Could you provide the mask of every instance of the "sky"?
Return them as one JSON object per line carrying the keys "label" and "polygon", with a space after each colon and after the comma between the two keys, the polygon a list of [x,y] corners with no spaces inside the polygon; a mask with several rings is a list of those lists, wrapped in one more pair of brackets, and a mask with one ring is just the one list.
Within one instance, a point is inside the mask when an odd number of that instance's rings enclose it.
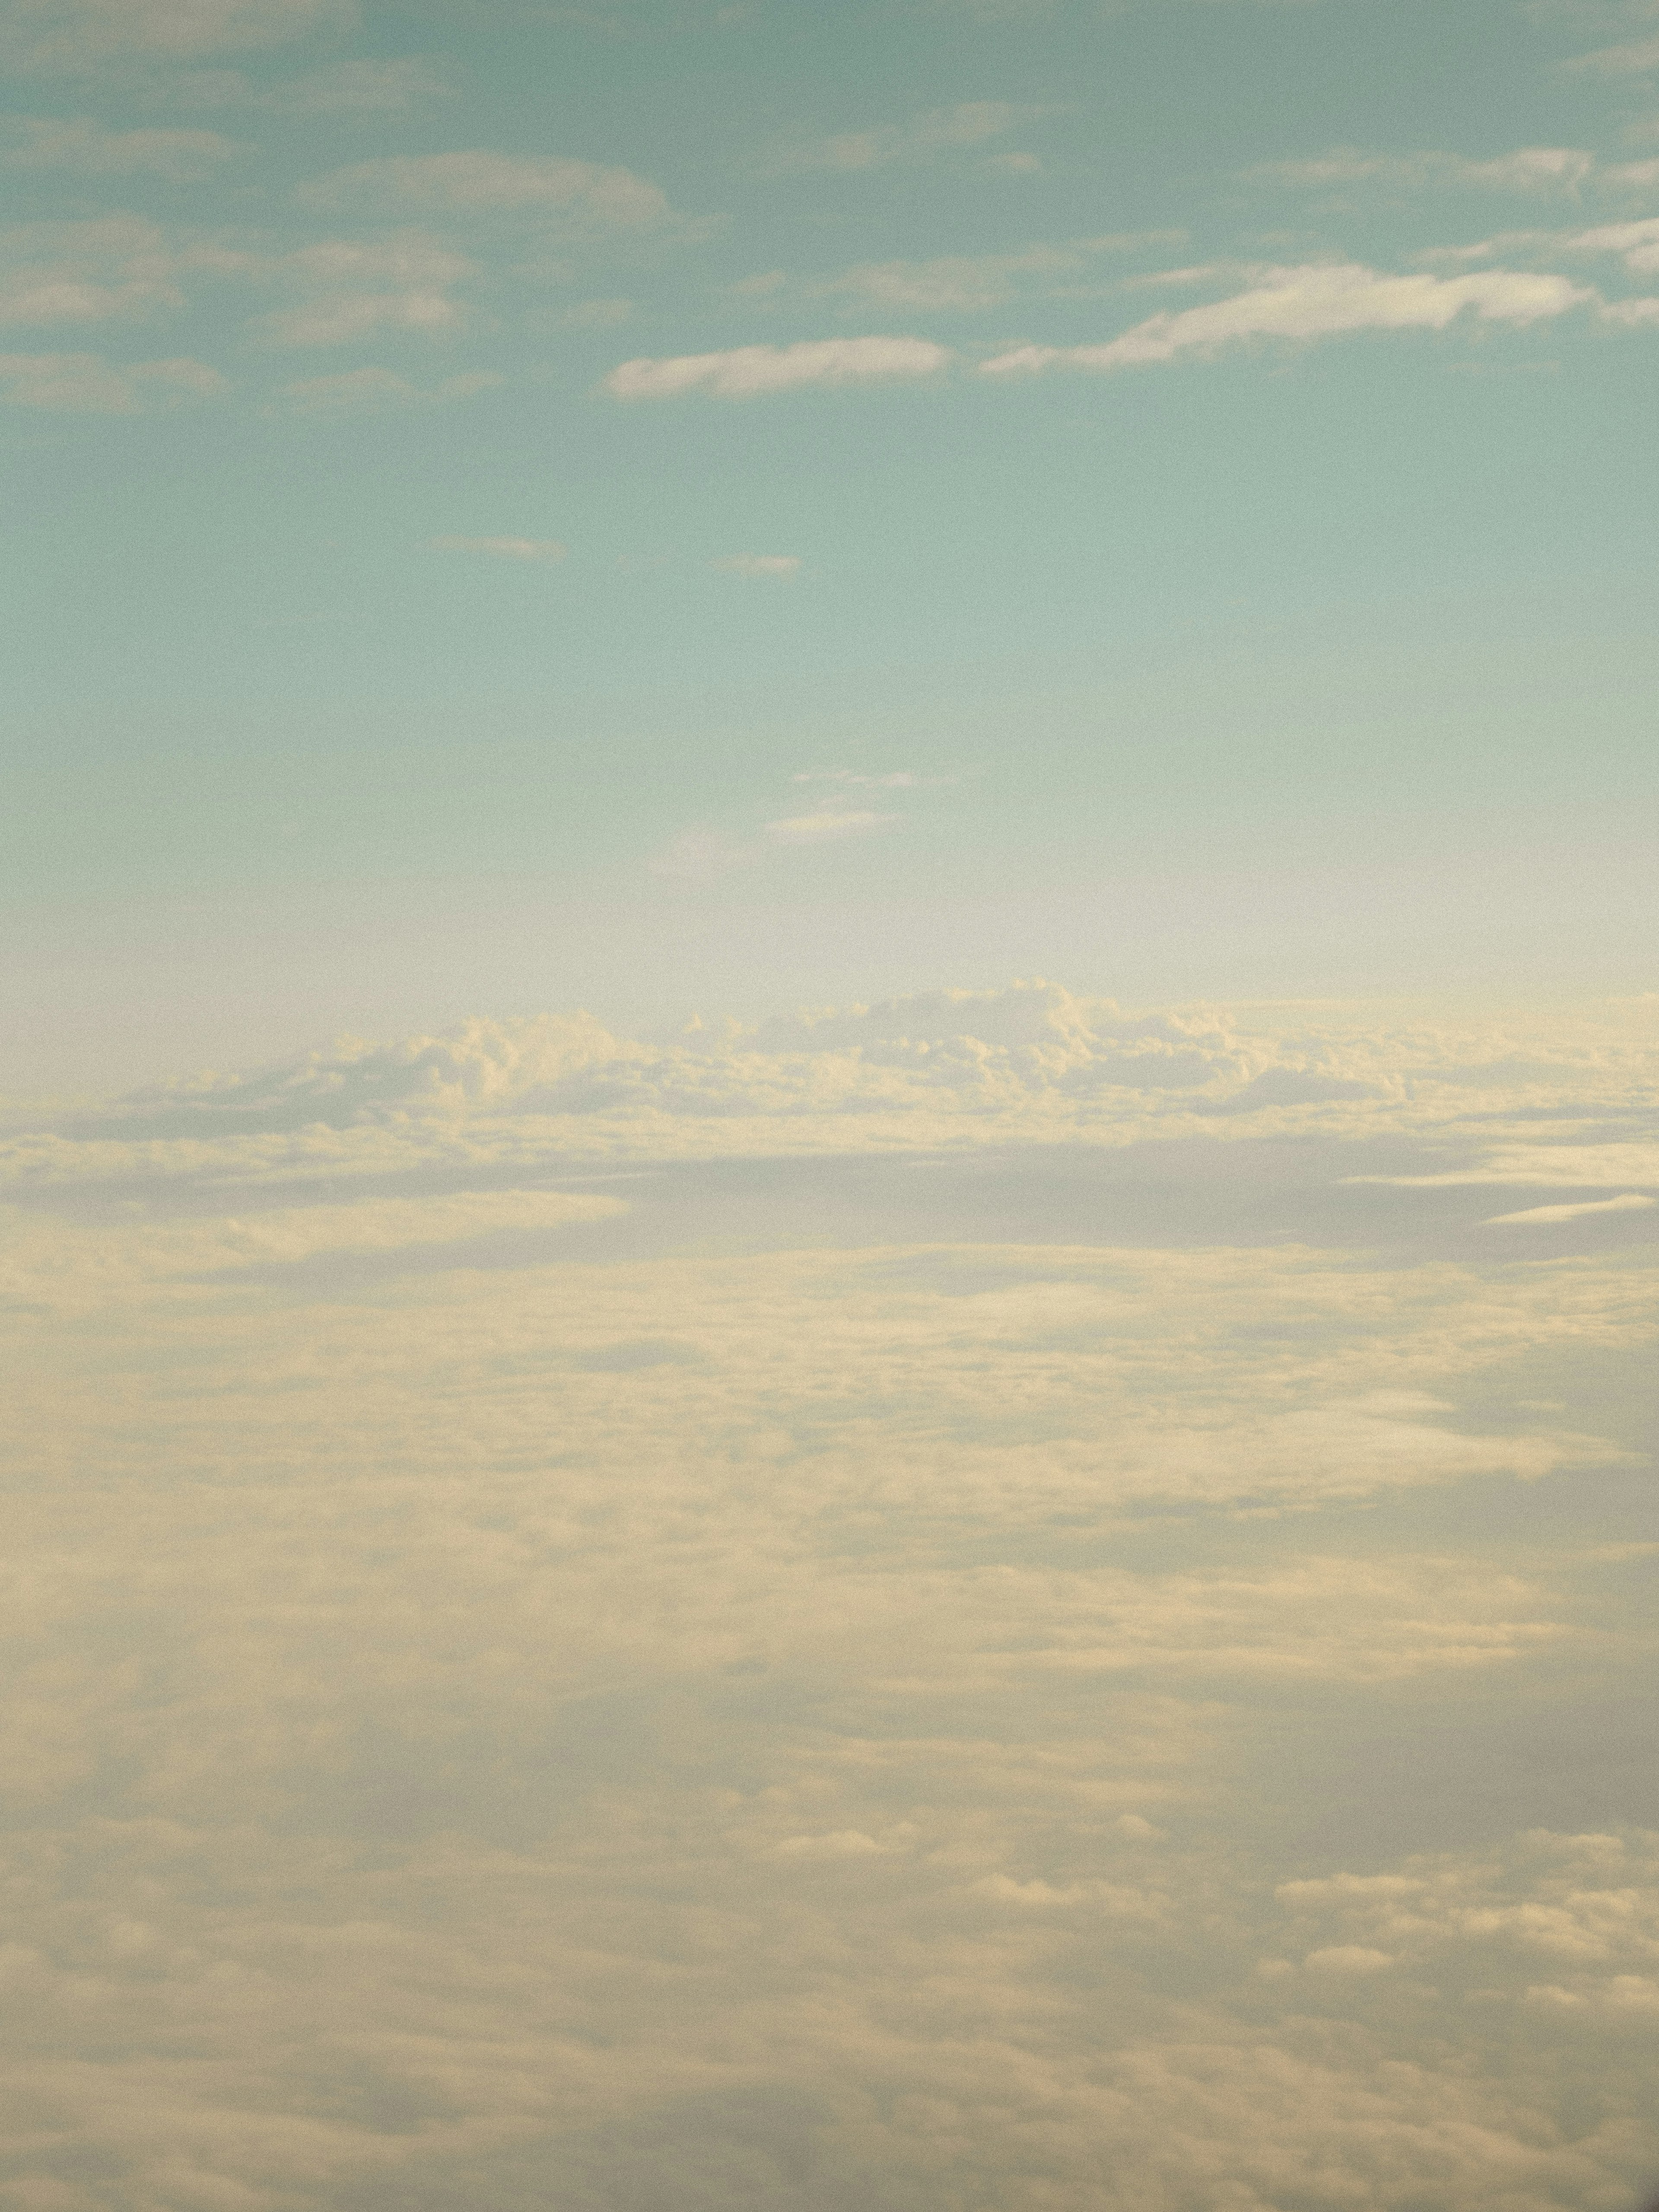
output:
{"label": "sky", "polygon": [[945,0],[352,6],[335,0],[15,0],[7,10],[0,392],[9,453],[6,914],[21,1079],[46,1090],[307,1048],[319,1035],[591,1002],[635,1025],[1060,974],[1074,988],[1149,999],[1639,988],[1654,951],[1643,839],[1651,816],[1659,94],[1646,4],[1220,0]]}
{"label": "sky", "polygon": [[0,434],[7,446],[0,1060],[0,2212],[1638,2212],[1659,2186],[1659,1680],[1653,1486],[1659,1002],[1652,908],[1659,329],[1659,7],[1651,0],[6,0],[0,7]]}

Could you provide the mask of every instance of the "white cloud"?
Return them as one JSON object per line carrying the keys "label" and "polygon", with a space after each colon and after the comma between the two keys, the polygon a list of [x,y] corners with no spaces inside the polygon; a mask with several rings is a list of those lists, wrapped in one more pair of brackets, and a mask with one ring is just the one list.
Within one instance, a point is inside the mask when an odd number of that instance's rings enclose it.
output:
{"label": "white cloud", "polygon": [[557,541],[512,537],[474,538],[441,535],[427,542],[434,550],[479,554],[520,562],[556,562],[567,557],[568,547]]}
{"label": "white cloud", "polygon": [[375,214],[420,213],[459,216],[513,213],[555,216],[623,228],[661,225],[672,213],[661,191],[624,168],[558,157],[520,157],[487,150],[399,156],[368,161],[330,173],[302,187],[299,197],[310,206],[359,210]]}
{"label": "white cloud", "polygon": [[980,149],[1042,111],[1001,101],[978,101],[926,112],[906,121],[808,142],[779,155],[771,166],[786,169],[818,169],[857,172],[930,160],[943,155]]}
{"label": "white cloud", "polygon": [[134,216],[112,216],[81,222],[51,222],[16,226],[0,234],[0,322],[36,327],[139,318],[184,304],[179,281],[182,261],[157,226]]}
{"label": "white cloud", "polygon": [[1277,268],[1265,271],[1250,288],[1224,301],[1156,315],[1109,343],[1071,347],[1021,346],[981,363],[981,373],[995,376],[1033,373],[1054,367],[1103,371],[1209,355],[1236,344],[1262,339],[1300,343],[1364,331],[1443,330],[1462,315],[1482,322],[1526,327],[1590,301],[1595,295],[1560,275],[1492,270],[1443,279],[1430,274],[1390,275],[1352,263]]}
{"label": "white cloud", "polygon": [[1587,74],[1613,76],[1641,75],[1659,70],[1659,37],[1607,46],[1573,58],[1564,66]]}
{"label": "white cloud", "polygon": [[386,329],[437,337],[453,333],[465,325],[465,310],[452,295],[453,287],[474,273],[471,262],[420,233],[407,233],[380,241],[328,240],[306,246],[264,264],[252,264],[248,271],[301,292],[295,305],[266,314],[255,327],[269,343],[300,347],[355,343]]}
{"label": "white cloud", "polygon": [[1110,234],[1053,246],[1037,245],[1012,254],[943,257],[922,262],[900,260],[862,264],[805,287],[809,296],[842,295],[881,305],[930,311],[981,311],[1003,304],[1030,289],[1050,296],[1073,294],[1085,288],[1099,256],[1134,251],[1148,245],[1179,243],[1182,234],[1167,232]]}
{"label": "white cloud", "polygon": [[176,183],[199,180],[241,151],[234,142],[209,130],[152,129],[112,131],[87,118],[58,119],[16,118],[9,127],[12,141],[0,158],[5,167],[28,169],[64,169],[82,176],[153,173]]}
{"label": "white cloud", "polygon": [[229,388],[224,377],[214,368],[187,357],[133,363],[115,363],[97,354],[0,354],[0,396],[6,404],[48,410],[109,414],[131,414],[190,399],[216,397]]}
{"label": "white cloud", "polygon": [[1245,173],[1249,179],[1316,189],[1372,185],[1389,190],[1467,189],[1526,194],[1574,193],[1597,169],[1595,156],[1579,149],[1529,146],[1482,161],[1443,152],[1388,155],[1342,147],[1315,158],[1262,164]]}
{"label": "white cloud", "polygon": [[264,96],[267,104],[287,112],[303,113],[399,113],[423,102],[452,95],[454,88],[441,66],[422,57],[392,59],[352,58],[285,82]]}
{"label": "white cloud", "polygon": [[812,386],[838,386],[895,379],[910,380],[937,376],[953,358],[945,348],[919,338],[872,337],[799,342],[787,346],[757,345],[702,355],[655,359],[640,358],[621,364],[605,379],[605,389],[622,399],[666,398],[696,391],[723,398],[741,398]]}
{"label": "white cloud", "polygon": [[452,376],[430,387],[417,386],[403,375],[380,366],[366,366],[356,369],[293,381],[282,387],[280,396],[295,411],[328,414],[394,406],[441,404],[461,400],[501,386],[506,380],[494,372],[473,372]]}
{"label": "white cloud", "polygon": [[1659,1202],[1651,1197],[1636,1194],[1627,1194],[1608,1200],[1583,1201],[1532,1208],[1489,1218],[1486,1225],[1566,1222],[1589,1216],[1650,1208]]}
{"label": "white cloud", "polygon": [[1571,235],[1563,241],[1567,250],[1587,255],[1617,255],[1634,275],[1659,274],[1659,217],[1601,226]]}
{"label": "white cloud", "polygon": [[791,580],[799,575],[802,566],[800,556],[763,556],[745,553],[716,559],[712,564],[718,570],[756,580]]}
{"label": "white cloud", "polygon": [[75,70],[131,57],[180,61],[221,51],[269,47],[355,21],[349,0],[10,0],[0,25],[0,40],[23,66]]}

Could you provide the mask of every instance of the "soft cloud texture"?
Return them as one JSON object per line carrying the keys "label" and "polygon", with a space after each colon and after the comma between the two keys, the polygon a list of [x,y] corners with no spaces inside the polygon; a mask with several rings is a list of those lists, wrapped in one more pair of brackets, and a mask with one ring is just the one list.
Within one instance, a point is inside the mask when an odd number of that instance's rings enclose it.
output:
{"label": "soft cloud texture", "polygon": [[670,214],[661,191],[627,170],[569,158],[514,156],[487,150],[385,157],[348,167],[314,180],[302,189],[301,198],[309,205],[379,214],[439,214],[461,216],[515,214],[544,215],[624,227],[660,224]]}
{"label": "soft cloud texture", "polygon": [[786,347],[758,345],[702,355],[658,359],[641,358],[622,363],[605,378],[605,389],[622,399],[668,398],[698,391],[720,398],[745,398],[811,386],[836,386],[896,380],[913,380],[937,376],[952,358],[945,348],[919,337],[869,337],[803,341]]}
{"label": "soft cloud texture", "polygon": [[778,167],[859,172],[931,160],[944,155],[978,149],[1003,137],[1040,111],[1001,101],[976,101],[924,112],[902,124],[887,125],[805,143],[778,158]]}
{"label": "soft cloud texture", "polygon": [[355,21],[351,0],[10,0],[0,25],[0,37],[22,66],[71,71],[134,57],[180,61],[231,50],[271,46]]}
{"label": "soft cloud texture", "polygon": [[1054,366],[1101,371],[1165,362],[1188,356],[1204,356],[1240,343],[1262,339],[1303,343],[1365,331],[1443,330],[1459,318],[1521,327],[1558,316],[1589,301],[1594,295],[1561,275],[1488,270],[1458,277],[1385,274],[1353,263],[1270,269],[1247,289],[1222,301],[1153,316],[1115,340],[1097,344],[1058,348],[1029,345],[1013,349],[981,364],[981,373],[996,375],[1036,372]]}
{"label": "soft cloud texture", "polygon": [[[1555,1224],[1567,1248],[1520,1265],[1492,1251],[1489,1189],[1442,1180],[1462,1171],[1564,1182],[1631,1152],[1654,1066],[1650,1009],[1453,1024],[1427,1013],[1126,1009],[1029,983],[626,1040],[580,1014],[325,1051],[65,1111],[12,1113],[0,1160],[0,1328],[9,1374],[9,1695],[0,1716],[14,2095],[5,2146],[17,2203],[90,2212],[112,2202],[529,2212],[550,2186],[577,2212],[704,2203],[1127,2212],[1194,2203],[1589,2212],[1631,2197],[1659,2160],[1648,2081],[1659,2005],[1659,1843],[1618,1801],[1649,1794],[1620,1732],[1655,1692],[1639,1542],[1608,1540],[1593,1515],[1635,1479],[1655,1309],[1639,1210]],[[1577,1739],[1565,1820],[1542,1752],[1565,1704]]]}
{"label": "soft cloud texture", "polygon": [[63,412],[124,415],[189,400],[217,397],[229,387],[218,370],[186,357],[138,362],[116,362],[92,353],[0,354],[0,398],[11,405]]}
{"label": "soft cloud texture", "polygon": [[88,118],[17,118],[5,133],[10,142],[0,155],[0,165],[21,170],[65,170],[82,176],[154,174],[174,183],[189,183],[208,177],[240,151],[235,143],[214,131],[191,129],[145,129],[111,131]]}

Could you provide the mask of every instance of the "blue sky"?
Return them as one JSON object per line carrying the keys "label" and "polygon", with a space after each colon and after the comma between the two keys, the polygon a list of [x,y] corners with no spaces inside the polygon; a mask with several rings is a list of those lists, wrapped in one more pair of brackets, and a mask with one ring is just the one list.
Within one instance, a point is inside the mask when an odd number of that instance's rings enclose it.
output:
{"label": "blue sky", "polygon": [[[634,1019],[1046,969],[1131,993],[1630,986],[1652,953],[1632,836],[1650,792],[1655,490],[1650,419],[1659,149],[1654,16],[1642,6],[1225,4],[464,9],[57,0],[11,11],[4,294],[12,657],[9,871],[34,1024],[80,946],[94,970],[138,945],[158,976],[156,1073],[264,1001],[258,963],[277,939],[330,943],[284,1039],[408,1003],[433,974],[409,932],[429,927],[459,963],[436,1012],[599,999]],[[510,911],[552,949],[515,970],[489,917]],[[76,1061],[60,1024],[40,1073]]]}

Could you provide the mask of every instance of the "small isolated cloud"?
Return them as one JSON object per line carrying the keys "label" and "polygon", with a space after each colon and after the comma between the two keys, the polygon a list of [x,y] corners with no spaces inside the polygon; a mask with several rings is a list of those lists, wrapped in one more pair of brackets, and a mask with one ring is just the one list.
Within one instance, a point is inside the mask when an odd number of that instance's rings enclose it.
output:
{"label": "small isolated cloud", "polygon": [[665,358],[640,358],[622,363],[605,380],[605,389],[622,399],[667,398],[694,392],[739,399],[811,386],[836,386],[898,379],[913,380],[938,375],[953,357],[946,348],[914,337],[870,337],[801,342],[788,346],[759,345],[700,355]]}
{"label": "small isolated cloud", "polygon": [[1610,1199],[1544,1206],[1488,1218],[1484,1225],[1564,1223],[1584,1217],[1649,1209],[1659,1203],[1653,1197],[1630,1192]]}
{"label": "small isolated cloud", "polygon": [[177,183],[199,181],[241,150],[234,141],[210,130],[146,129],[112,132],[88,118],[18,118],[7,127],[10,141],[0,160],[8,169],[64,170],[82,176],[153,174]]}
{"label": "small isolated cloud", "polygon": [[1524,327],[1593,301],[1594,294],[1559,275],[1496,270],[1443,278],[1425,272],[1396,276],[1351,263],[1270,269],[1248,289],[1225,300],[1152,317],[1114,340],[1099,344],[1056,348],[1026,344],[981,363],[981,373],[994,376],[1039,372],[1054,367],[1099,371],[1167,362],[1188,356],[1204,356],[1251,340],[1310,341],[1370,330],[1444,329],[1462,314],[1484,322]]}
{"label": "small isolated cloud", "polygon": [[0,354],[0,397],[6,404],[56,411],[131,415],[155,407],[216,396],[229,388],[221,373],[193,359],[179,358],[139,363],[114,363],[96,354]]}
{"label": "small isolated cloud", "polygon": [[771,166],[778,168],[862,172],[896,164],[916,162],[984,146],[1042,111],[1001,101],[979,101],[927,112],[902,122],[812,141],[780,155]]}
{"label": "small isolated cloud", "polygon": [[899,817],[893,815],[865,810],[843,810],[826,807],[811,813],[775,820],[765,824],[764,834],[769,843],[789,846],[814,845],[836,842],[882,830]]}
{"label": "small isolated cloud", "polygon": [[454,536],[438,536],[427,541],[432,550],[480,555],[520,562],[556,562],[565,559],[568,549],[561,542],[514,537],[471,538]]}
{"label": "small isolated cloud", "polygon": [[397,406],[441,404],[460,400],[501,385],[506,380],[495,372],[476,372],[447,378],[433,387],[421,388],[397,373],[380,367],[368,366],[349,371],[297,380],[282,387],[280,396],[296,412],[327,414]]}
{"label": "small isolated cloud", "polygon": [[927,783],[952,782],[954,778],[922,778],[909,771],[872,773],[844,769],[799,771],[791,780],[797,784],[830,783],[845,788],[913,789]]}
{"label": "small isolated cloud", "polygon": [[219,52],[271,47],[328,28],[345,27],[356,19],[350,0],[15,0],[0,30],[0,48],[22,67],[74,71],[124,59],[185,60]]}
{"label": "small isolated cloud", "polygon": [[487,150],[372,160],[335,171],[301,187],[299,198],[307,205],[359,210],[374,214],[489,215],[504,213],[555,215],[612,227],[637,228],[664,223],[672,213],[662,191],[626,170],[574,159],[515,156]]}
{"label": "small isolated cloud", "polygon": [[1437,150],[1392,155],[1341,147],[1314,158],[1261,165],[1245,173],[1249,180],[1317,189],[1370,185],[1394,191],[1465,189],[1533,194],[1575,191],[1597,167],[1592,155],[1574,149],[1528,147],[1487,160],[1475,160]]}
{"label": "small isolated cloud", "polygon": [[751,579],[789,580],[798,576],[802,566],[800,556],[764,556],[744,553],[716,559],[711,564],[716,570]]}

